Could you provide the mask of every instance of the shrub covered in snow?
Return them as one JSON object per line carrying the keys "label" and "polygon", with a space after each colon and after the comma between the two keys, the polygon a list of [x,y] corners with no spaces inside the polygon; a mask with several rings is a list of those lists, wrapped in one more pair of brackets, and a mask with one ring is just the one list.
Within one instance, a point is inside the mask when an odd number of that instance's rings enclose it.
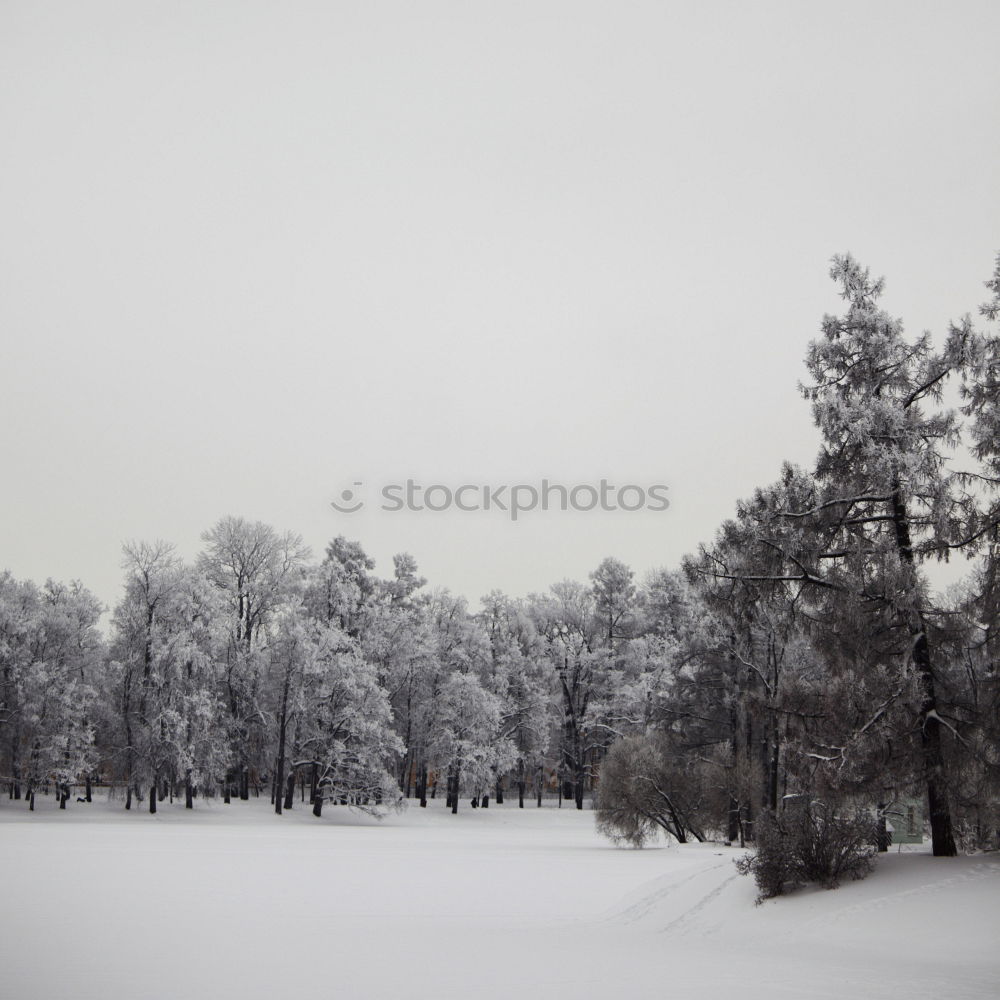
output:
{"label": "shrub covered in snow", "polygon": [[703,842],[706,807],[705,782],[700,779],[692,763],[671,752],[664,735],[626,737],[612,746],[602,766],[596,804],[596,828],[615,843],[641,847],[662,832],[685,844],[690,837]]}
{"label": "shrub covered in snow", "polygon": [[782,894],[792,884],[817,883],[827,888],[836,888],[844,878],[860,879],[868,875],[874,866],[876,837],[875,822],[871,815],[862,811],[840,812],[822,801],[794,805],[780,813],[764,812],[756,822],[756,851],[737,859],[735,864],[741,874],[754,876],[759,892],[757,903]]}

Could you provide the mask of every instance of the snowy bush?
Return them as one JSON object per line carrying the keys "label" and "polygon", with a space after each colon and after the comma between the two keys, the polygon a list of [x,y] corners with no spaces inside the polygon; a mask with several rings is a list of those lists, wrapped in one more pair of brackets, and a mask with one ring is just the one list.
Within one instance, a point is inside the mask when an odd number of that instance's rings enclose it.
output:
{"label": "snowy bush", "polygon": [[741,874],[754,876],[759,891],[757,903],[782,894],[791,884],[817,883],[827,888],[836,888],[844,878],[860,879],[871,873],[875,858],[875,821],[870,814],[859,811],[840,813],[820,801],[791,807],[779,814],[768,812],[761,814],[756,824],[756,852],[735,860],[735,865]]}
{"label": "snowy bush", "polygon": [[691,836],[700,841],[706,839],[702,829],[703,796],[700,782],[682,760],[671,754],[664,738],[659,736],[630,736],[619,741],[609,751],[601,769],[596,805],[596,828],[615,843],[641,847],[662,832],[684,844]]}

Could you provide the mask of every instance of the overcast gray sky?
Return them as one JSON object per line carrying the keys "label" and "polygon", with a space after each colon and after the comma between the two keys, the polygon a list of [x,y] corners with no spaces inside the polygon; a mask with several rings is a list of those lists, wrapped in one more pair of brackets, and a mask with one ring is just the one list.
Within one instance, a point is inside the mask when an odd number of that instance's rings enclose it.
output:
{"label": "overcast gray sky", "polygon": [[[888,279],[887,306],[916,334],[976,308],[1000,244],[1000,3],[634,3],[542,2],[22,3],[0,2],[0,443],[0,563],[20,577],[82,578],[107,603],[117,600],[123,539],[165,537],[192,557],[202,531],[228,512],[300,531],[317,553],[337,533],[360,539],[388,575],[393,551],[412,551],[426,576],[474,600],[496,586],[518,595],[587,573],[612,553],[639,571],[675,563],[731,514],[735,500],[777,476],[782,459],[811,463],[817,439],[798,389],[806,344],[838,302],[827,274],[830,255],[847,249]],[[497,513],[337,514],[328,502],[359,479],[369,489],[409,477],[448,484],[524,481],[669,483],[672,505],[667,513],[534,513],[512,524]]]}

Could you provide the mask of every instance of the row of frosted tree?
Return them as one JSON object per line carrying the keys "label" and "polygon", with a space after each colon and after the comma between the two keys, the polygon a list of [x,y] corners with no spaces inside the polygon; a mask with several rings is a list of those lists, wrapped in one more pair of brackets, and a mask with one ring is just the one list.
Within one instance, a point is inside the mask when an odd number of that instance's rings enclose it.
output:
{"label": "row of frosted tree", "polygon": [[2,772],[12,799],[25,798],[30,809],[37,789],[52,785],[64,805],[75,786],[87,801],[96,782],[119,790],[125,808],[183,795],[190,807],[199,793],[241,799],[269,793],[278,813],[307,798],[318,816],[327,801],[380,811],[408,798],[444,797],[455,811],[462,796],[484,804],[515,794],[520,805],[547,792],[583,805],[603,753],[620,734],[647,730],[670,660],[670,645],[654,621],[658,589],[674,585],[669,576],[654,577],[640,593],[625,565],[607,558],[584,585],[566,582],[524,601],[491,592],[477,614],[447,591],[428,592],[410,555],[395,556],[393,577],[380,580],[360,544],[337,537],[321,562],[313,562],[299,537],[228,516],[203,535],[205,547],[193,564],[186,564],[164,543],[126,544],[124,596],[113,612],[108,638],[98,628],[102,607],[83,586],[37,585],[0,576],[0,627]]}
{"label": "row of frosted tree", "polygon": [[[491,592],[476,611],[446,591],[428,589],[410,555],[398,555],[390,577],[380,578],[360,545],[339,537],[314,561],[298,536],[229,516],[205,533],[203,551],[188,565],[162,542],[124,547],[124,595],[104,636],[99,603],[82,586],[35,585],[0,576],[0,771],[14,800],[52,786],[64,805],[75,787],[89,800],[95,782],[114,788],[126,808],[172,796],[271,797],[277,812],[308,802],[318,815],[326,802],[378,811],[439,796],[455,811],[461,801],[565,799],[579,807],[596,791],[599,823],[611,834],[637,843],[657,828],[679,838],[752,839],[755,820],[803,801],[882,810],[905,798],[924,798],[935,854],[1000,839],[1000,635],[1000,339],[992,328],[1000,312],[1000,264],[980,316],[955,322],[937,346],[927,334],[912,339],[878,306],[882,286],[848,256],[831,268],[846,306],[808,347],[806,396],[823,441],[812,469],[786,465],[777,481],[758,490],[683,567],[636,581],[626,565],[607,558],[584,583],[566,581],[522,600]],[[964,581],[937,595],[926,580],[928,560],[967,559]]]}

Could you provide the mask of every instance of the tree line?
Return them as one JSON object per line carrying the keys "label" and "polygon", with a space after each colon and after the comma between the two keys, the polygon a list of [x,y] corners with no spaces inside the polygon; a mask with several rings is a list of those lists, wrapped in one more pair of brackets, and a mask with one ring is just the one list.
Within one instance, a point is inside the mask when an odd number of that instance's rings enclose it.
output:
{"label": "tree line", "polygon": [[3,772],[10,798],[32,800],[40,785],[54,784],[64,804],[77,783],[90,799],[94,781],[118,787],[126,810],[140,799],[153,811],[166,796],[183,795],[191,807],[198,792],[230,799],[270,793],[277,813],[294,806],[297,786],[319,815],[325,802],[343,803],[377,812],[407,799],[444,796],[454,811],[465,794],[478,805],[516,793],[520,806],[550,790],[582,808],[606,747],[623,734],[654,725],[654,704],[668,667],[669,643],[651,623],[656,591],[674,583],[666,573],[639,590],[628,567],[609,557],[595,570],[588,585],[566,581],[523,601],[490,592],[477,613],[445,589],[428,592],[411,555],[396,555],[392,577],[382,580],[359,543],[338,536],[316,563],[297,535],[227,516],[203,535],[204,550],[188,565],[164,542],[124,545],[124,596],[113,612],[108,637],[98,629],[102,606],[82,585],[35,584],[0,575]]}
{"label": "tree line", "polygon": [[[623,562],[606,558],[585,583],[565,581],[522,599],[492,591],[475,612],[447,590],[428,590],[411,555],[396,555],[391,577],[379,578],[360,543],[338,536],[315,561],[298,535],[226,516],[203,535],[203,549],[190,564],[162,541],[124,546],[124,591],[106,636],[97,627],[103,608],[83,586],[0,579],[0,771],[12,797],[33,806],[36,790],[51,783],[64,806],[74,785],[111,784],[127,807],[173,797],[270,795],[277,813],[307,799],[318,816],[327,802],[378,812],[440,795],[455,812],[466,796],[477,806],[515,796],[519,806],[551,793],[580,808],[595,791],[603,830],[636,843],[659,827],[678,837],[752,839],[756,821],[805,802],[866,804],[881,812],[903,796],[924,796],[935,854],[1000,838],[1000,683],[997,673],[1000,528],[1000,340],[992,326],[1000,312],[1000,261],[979,316],[954,322],[938,346],[927,333],[912,339],[878,306],[883,284],[849,256],[835,258],[831,272],[846,306],[808,347],[806,396],[823,443],[811,470],[788,464],[676,570],[659,570],[640,582]],[[965,581],[938,596],[928,584],[924,563],[956,556],[970,559]]]}

